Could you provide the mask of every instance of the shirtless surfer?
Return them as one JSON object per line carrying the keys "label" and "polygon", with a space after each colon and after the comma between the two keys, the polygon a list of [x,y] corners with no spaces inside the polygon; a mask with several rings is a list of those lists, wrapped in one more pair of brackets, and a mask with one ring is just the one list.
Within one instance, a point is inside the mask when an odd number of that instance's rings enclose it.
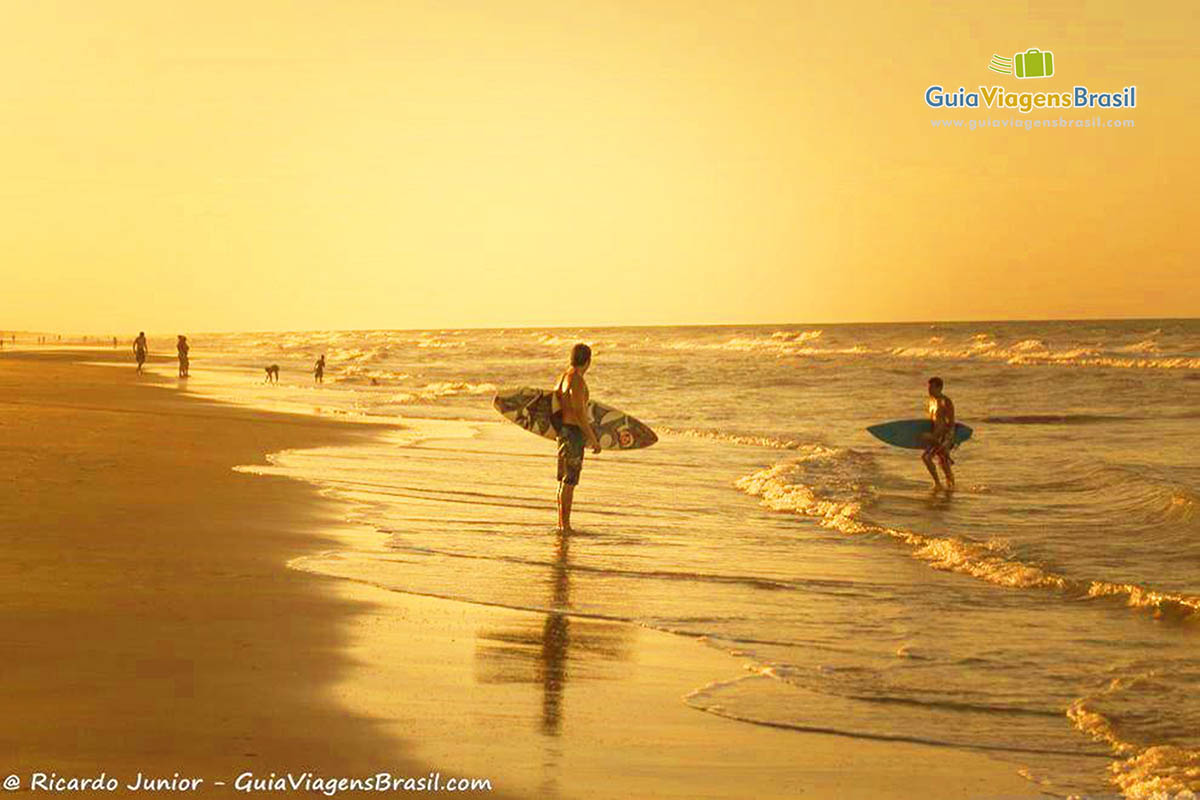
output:
{"label": "shirtless surfer", "polygon": [[955,444],[955,428],[956,424],[954,403],[943,392],[944,381],[939,377],[931,377],[928,382],[928,413],[933,426],[932,432],[926,435],[928,444],[923,453],[922,460],[933,478],[936,489],[942,486],[934,461],[935,457],[944,471],[948,488],[954,489],[956,483],[950,466],[954,463],[949,453]]}
{"label": "shirtless surfer", "polygon": [[148,347],[145,333],[142,330],[134,341],[132,346],[136,361],[136,374],[143,374],[143,367],[148,355]]}
{"label": "shirtless surfer", "polygon": [[574,491],[579,479],[583,461],[585,444],[592,447],[594,453],[600,453],[600,445],[588,414],[589,391],[584,376],[590,366],[592,352],[588,345],[580,343],[572,347],[570,364],[555,386],[552,411],[558,432],[557,476],[559,483],[557,496],[558,530],[570,533],[570,519]]}
{"label": "shirtless surfer", "polygon": [[189,356],[190,348],[185,335],[178,335],[177,344],[177,352],[179,364],[179,377],[184,378],[189,377],[189,367],[190,363]]}

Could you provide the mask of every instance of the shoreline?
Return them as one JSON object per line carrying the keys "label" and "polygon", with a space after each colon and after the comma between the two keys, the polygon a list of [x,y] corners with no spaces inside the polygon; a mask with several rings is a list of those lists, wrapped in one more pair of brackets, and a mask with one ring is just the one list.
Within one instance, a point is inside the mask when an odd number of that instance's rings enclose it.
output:
{"label": "shoreline", "polygon": [[[9,553],[3,603],[26,614],[3,623],[9,641],[24,641],[18,695],[5,737],[17,775],[47,764],[61,775],[106,764],[109,772],[241,773],[241,765],[278,772],[293,764],[330,775],[370,774],[385,768],[425,776],[433,763],[442,774],[490,778],[498,794],[575,797],[968,797],[1041,797],[1013,768],[979,752],[770,729],[717,717],[686,706],[682,697],[706,684],[745,674],[745,664],[704,644],[626,623],[477,605],[370,587],[286,566],[303,556],[352,545],[364,530],[340,519],[341,504],[320,496],[315,486],[284,477],[235,473],[233,466],[262,465],[270,453],[346,442],[375,432],[352,423],[254,410],[146,388],[111,367],[78,365],[71,358],[96,360],[94,352],[0,354],[10,493],[0,528]],[[96,558],[90,566],[60,558],[64,551]],[[63,703],[63,685],[91,702]],[[568,639],[592,643],[565,655]],[[59,459],[39,459],[35,452],[48,446]],[[14,419],[28,428],[14,441]],[[169,389],[173,381],[143,380]],[[73,631],[65,640],[47,631]],[[72,724],[86,733],[63,734]]]}
{"label": "shoreline", "polygon": [[[784,729],[730,719],[689,706],[684,698],[712,683],[754,676],[749,664],[699,640],[645,628],[633,623],[509,608],[389,590],[345,579],[337,593],[372,606],[351,622],[350,652],[359,666],[334,691],[356,713],[373,714],[384,728],[412,741],[418,755],[435,763],[462,763],[465,774],[485,774],[520,797],[606,798],[790,798],[798,796],[858,800],[910,800],[917,797],[1007,799],[1045,797],[1039,787],[1017,774],[1017,765],[996,761],[983,752],[945,746]],[[419,695],[396,698],[394,688],[399,681],[423,687]]]}
{"label": "shoreline", "polygon": [[101,772],[124,782],[137,774],[202,778],[196,793],[220,792],[214,781],[232,782],[241,773],[315,772],[331,776],[371,775],[383,769],[398,775],[424,775],[429,771],[366,717],[352,715],[334,702],[328,689],[350,669],[344,652],[345,622],[365,607],[338,595],[331,580],[287,569],[286,560],[330,544],[321,532],[335,520],[314,489],[296,481],[238,474],[233,465],[265,462],[266,454],[291,447],[350,441],[363,434],[350,424],[250,411],[169,392],[171,382],[77,361],[97,359],[94,352],[0,354],[3,458],[0,462],[0,544],[6,556],[0,564],[0,635],[10,648],[4,671],[10,697],[0,742],[8,756],[3,767],[27,789],[35,772],[87,779]]}

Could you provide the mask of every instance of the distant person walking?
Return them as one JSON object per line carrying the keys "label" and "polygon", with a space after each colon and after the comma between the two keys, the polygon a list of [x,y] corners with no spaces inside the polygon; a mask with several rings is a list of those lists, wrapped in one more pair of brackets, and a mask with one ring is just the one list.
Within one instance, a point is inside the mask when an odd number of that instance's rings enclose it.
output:
{"label": "distant person walking", "polygon": [[179,364],[179,377],[184,378],[189,377],[189,353],[190,349],[185,335],[178,335],[177,349]]}
{"label": "distant person walking", "polygon": [[955,433],[956,421],[954,405],[950,398],[943,393],[944,381],[939,377],[931,377],[928,382],[928,414],[933,426],[932,432],[928,436],[928,445],[923,452],[922,459],[933,479],[936,487],[942,487],[934,461],[940,464],[945,474],[948,488],[955,489],[955,481],[951,468],[953,461],[949,453],[955,445]]}
{"label": "distant person walking", "polygon": [[600,453],[600,445],[592,425],[588,411],[589,391],[584,375],[590,367],[592,354],[589,345],[579,343],[572,348],[569,366],[559,379],[554,390],[552,402],[552,418],[558,431],[557,478],[559,483],[557,495],[558,529],[564,533],[571,531],[570,519],[575,488],[578,484],[584,457],[585,443],[592,447],[594,453]]}
{"label": "distant person walking", "polygon": [[325,355],[321,354],[317,360],[314,367],[314,378],[316,383],[323,383],[324,372],[326,364]]}
{"label": "distant person walking", "polygon": [[148,355],[148,347],[145,333],[142,330],[133,342],[133,351],[136,361],[136,374],[143,374],[143,367]]}

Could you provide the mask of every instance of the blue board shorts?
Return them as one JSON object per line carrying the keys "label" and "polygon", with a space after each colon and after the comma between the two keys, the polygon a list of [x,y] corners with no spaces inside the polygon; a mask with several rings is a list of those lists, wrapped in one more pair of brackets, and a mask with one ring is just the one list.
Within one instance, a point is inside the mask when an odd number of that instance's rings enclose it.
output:
{"label": "blue board shorts", "polygon": [[574,486],[578,484],[584,456],[584,434],[579,426],[564,423],[561,427],[557,441],[558,445],[557,458],[557,477],[558,481],[567,485]]}

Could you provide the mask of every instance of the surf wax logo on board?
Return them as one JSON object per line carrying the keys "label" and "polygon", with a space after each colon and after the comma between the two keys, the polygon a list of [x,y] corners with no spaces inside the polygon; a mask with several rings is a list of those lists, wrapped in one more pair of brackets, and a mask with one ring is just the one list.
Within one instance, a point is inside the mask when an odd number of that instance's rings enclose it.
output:
{"label": "surf wax logo on board", "polygon": [[1015,75],[1018,79],[1051,77],[1054,73],[1054,64],[1053,53],[1049,51],[1041,51],[1036,48],[1031,48],[1023,53],[1017,53],[1012,58],[1008,58],[993,54],[988,67],[991,71],[1002,74]]}
{"label": "surf wax logo on board", "polygon": [[[1013,110],[1023,113],[1047,109],[1112,109],[1137,108],[1136,85],[1131,85],[1112,91],[1093,91],[1085,85],[1074,85],[1070,91],[1030,91],[1012,92],[999,85],[979,86],[974,91],[960,86],[957,91],[948,91],[939,83],[926,88],[924,98],[927,106],[934,109],[983,108],[1002,110]],[[994,54],[986,67],[992,72],[1022,79],[1050,78],[1056,75],[1057,60],[1053,52],[1034,47],[1014,54],[1011,58]]]}

